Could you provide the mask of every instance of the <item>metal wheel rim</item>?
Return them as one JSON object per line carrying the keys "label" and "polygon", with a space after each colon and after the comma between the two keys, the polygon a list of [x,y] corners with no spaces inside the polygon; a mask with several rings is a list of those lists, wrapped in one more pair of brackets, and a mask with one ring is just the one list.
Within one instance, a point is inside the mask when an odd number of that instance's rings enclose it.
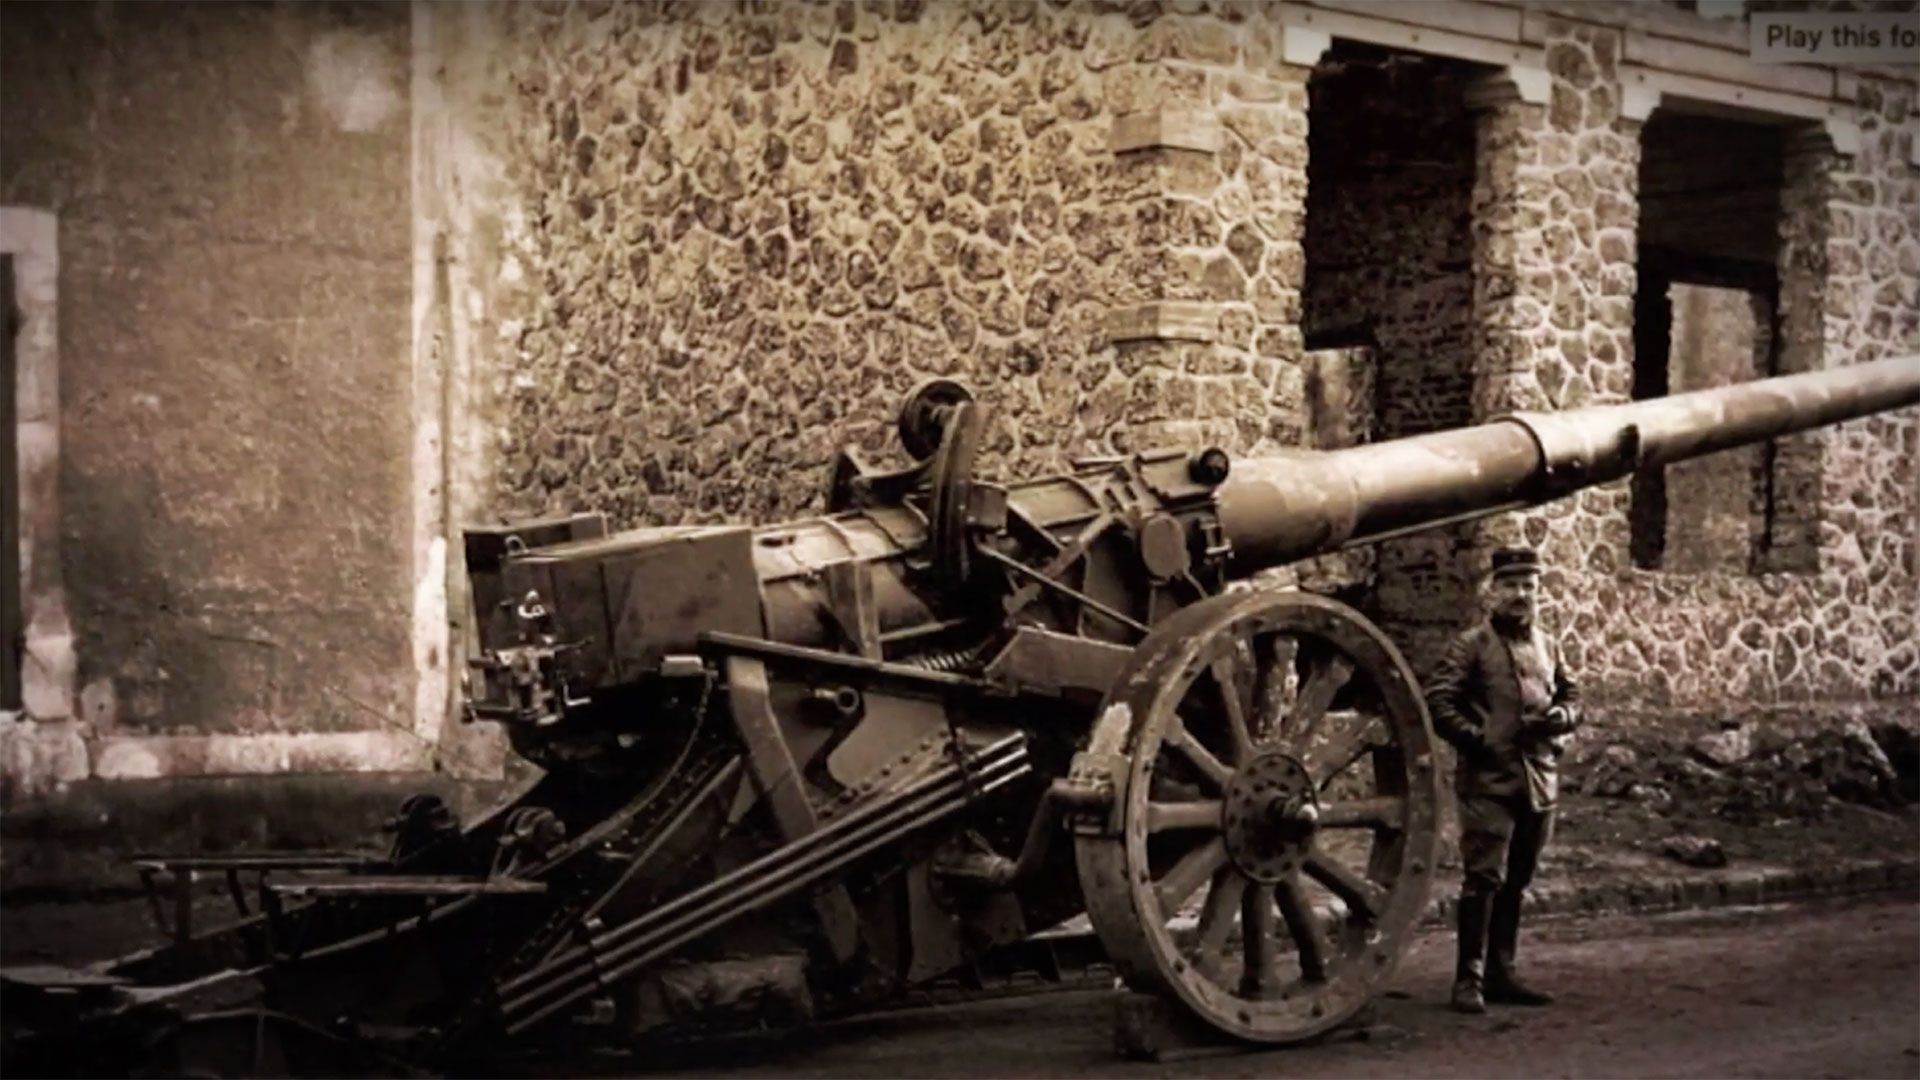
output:
{"label": "metal wheel rim", "polygon": [[[1417,684],[1398,650],[1360,614],[1334,601],[1304,592],[1259,592],[1213,597],[1168,618],[1138,650],[1110,693],[1094,737],[1095,745],[1123,746],[1130,768],[1115,831],[1077,837],[1078,857],[1091,920],[1117,965],[1136,989],[1171,994],[1208,1023],[1239,1038],[1268,1043],[1295,1042],[1324,1032],[1355,1014],[1397,964],[1407,934],[1426,908],[1436,845],[1440,782],[1433,764],[1431,728]],[[1162,876],[1153,874],[1147,838],[1158,829],[1151,794],[1155,764],[1164,753],[1186,754],[1172,724],[1186,698],[1203,685],[1220,685],[1202,677],[1244,629],[1259,635],[1306,637],[1353,661],[1352,679],[1367,678],[1383,707],[1381,720],[1397,751],[1368,756],[1388,764],[1383,790],[1398,784],[1397,845],[1376,839],[1370,865],[1335,880],[1386,878],[1370,896],[1372,918],[1348,918],[1323,943],[1324,978],[1252,990],[1228,986],[1175,939],[1169,925],[1178,909],[1166,910],[1160,895],[1187,859]],[[1282,890],[1269,890],[1269,903],[1245,905],[1263,936],[1286,935],[1299,942],[1297,904],[1289,911]],[[1317,777],[1333,763],[1316,755],[1342,752],[1337,745],[1308,753]],[[1255,884],[1228,858],[1224,865],[1243,880],[1238,899],[1257,894]],[[1203,911],[1196,937],[1208,936],[1221,914]],[[1225,843],[1224,825],[1194,849]],[[1211,886],[1220,871],[1209,869],[1209,908],[1217,904]],[[1235,901],[1229,885],[1216,906],[1226,908]],[[1299,732],[1288,725],[1279,730],[1280,743]]]}

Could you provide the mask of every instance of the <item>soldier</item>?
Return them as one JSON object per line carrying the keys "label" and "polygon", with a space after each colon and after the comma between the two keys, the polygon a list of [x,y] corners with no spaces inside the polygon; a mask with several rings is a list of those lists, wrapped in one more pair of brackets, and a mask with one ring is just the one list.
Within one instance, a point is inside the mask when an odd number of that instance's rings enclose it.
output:
{"label": "soldier", "polygon": [[1464,881],[1458,908],[1458,958],[1451,1005],[1461,1012],[1485,1013],[1487,1004],[1547,1005],[1552,996],[1519,983],[1514,968],[1522,898],[1552,831],[1557,793],[1557,761],[1578,721],[1578,690],[1556,644],[1536,626],[1540,566],[1537,554],[1528,548],[1503,548],[1494,552],[1485,591],[1489,604],[1488,618],[1457,636],[1430,682],[1427,698],[1436,731],[1458,750],[1457,789]]}

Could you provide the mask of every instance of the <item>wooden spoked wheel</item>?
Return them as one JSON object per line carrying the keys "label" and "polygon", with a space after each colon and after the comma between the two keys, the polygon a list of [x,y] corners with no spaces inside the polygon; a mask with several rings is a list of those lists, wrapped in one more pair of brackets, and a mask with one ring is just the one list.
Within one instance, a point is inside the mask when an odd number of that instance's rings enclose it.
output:
{"label": "wooden spoked wheel", "polygon": [[1440,793],[1430,723],[1411,670],[1389,640],[1359,613],[1330,599],[1294,591],[1260,591],[1212,597],[1169,617],[1143,641],[1104,701],[1089,748],[1091,760],[1116,762],[1116,804],[1105,828],[1076,835],[1078,865],[1092,925],[1133,989],[1175,996],[1205,1021],[1234,1036],[1270,1044],[1306,1040],[1353,1016],[1396,965],[1409,931],[1426,907],[1433,870]]}

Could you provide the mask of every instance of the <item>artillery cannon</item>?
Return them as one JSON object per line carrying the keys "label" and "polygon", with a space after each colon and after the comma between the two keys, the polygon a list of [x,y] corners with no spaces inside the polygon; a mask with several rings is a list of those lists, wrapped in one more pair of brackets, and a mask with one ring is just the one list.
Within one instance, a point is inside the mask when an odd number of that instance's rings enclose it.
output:
{"label": "artillery cannon", "polygon": [[[498,809],[463,827],[432,797],[405,803],[382,859],[298,855],[153,861],[182,884],[173,944],[83,971],[3,972],[8,1025],[62,1038],[65,1068],[324,1072],[488,1062],[512,1047],[590,1036],[614,1042],[824,1017],[897,1001],[941,980],[980,981],[1016,962],[1045,970],[1059,961],[1043,932],[1084,911],[1106,957],[1134,989],[1164,996],[1218,1032],[1260,1044],[1302,1041],[1350,1019],[1396,965],[1434,877],[1441,783],[1429,721],[1413,674],[1393,643],[1353,607],[1306,591],[1235,586],[1256,571],[1352,546],[1548,501],[1644,469],[1920,402],[1920,356],[1626,404],[1508,417],[1476,427],[1347,449],[1235,461],[1219,450],[1149,452],[1079,463],[1071,473],[1003,486],[975,476],[985,412],[958,383],[922,383],[902,407],[898,435],[915,464],[887,473],[844,451],[831,472],[824,516],[768,527],[647,528],[610,534],[596,515],[468,530],[466,555],[481,646],[468,684],[468,719],[498,724],[544,775]],[[198,935],[186,925],[193,872],[226,873],[244,919]],[[255,875],[261,912],[246,911],[239,875]]]}

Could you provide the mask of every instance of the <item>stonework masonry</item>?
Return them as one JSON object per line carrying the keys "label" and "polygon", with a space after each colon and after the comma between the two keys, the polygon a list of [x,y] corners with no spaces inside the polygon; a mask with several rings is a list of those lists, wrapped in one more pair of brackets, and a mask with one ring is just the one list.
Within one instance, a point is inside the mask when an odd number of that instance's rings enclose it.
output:
{"label": "stonework masonry", "polygon": [[[593,409],[516,410],[501,455],[502,502],[527,512],[605,505],[620,521],[768,519],[810,506],[814,477],[838,441],[881,442],[897,391],[925,373],[970,376],[1003,411],[993,459],[1004,475],[1056,467],[1074,453],[1125,448],[1143,437],[1200,437],[1246,452],[1312,438],[1299,321],[1307,313],[1337,324],[1365,291],[1349,281],[1423,281],[1407,306],[1378,305],[1380,434],[1423,424],[1395,409],[1459,401],[1426,424],[1481,419],[1508,409],[1569,407],[1631,396],[1640,118],[1621,118],[1620,33],[1572,21],[1548,25],[1542,100],[1481,95],[1472,146],[1426,141],[1419,162],[1438,174],[1471,166],[1474,178],[1437,194],[1435,237],[1457,236],[1449,274],[1347,258],[1298,219],[1303,202],[1340,212],[1344,191],[1306,196],[1304,67],[1285,63],[1284,29],[1258,17],[1233,23],[1203,7],[1129,19],[1117,8],[845,6],[769,12],[527,11],[510,39],[539,45],[521,84],[541,111],[527,134],[528,190],[541,190],[529,258],[552,282],[524,339],[523,399],[593,401]],[[1862,477],[1827,467],[1823,513],[1862,497],[1896,526],[1871,541],[1857,609],[1830,626],[1820,593],[1847,590],[1838,570],[1764,576],[1636,572],[1629,564],[1624,483],[1531,515],[1407,544],[1375,587],[1411,612],[1439,597],[1466,598],[1484,548],[1501,534],[1548,544],[1559,622],[1605,700],[1623,714],[1724,710],[1730,684],[1752,708],[1910,697],[1912,495],[1899,454],[1910,420],[1871,420]],[[1878,99],[1857,160],[1816,166],[1841,201],[1863,190],[1887,201],[1882,278],[1858,255],[1818,289],[1885,295],[1881,347],[1912,346],[1911,301],[1901,299],[1894,265],[1911,236],[1896,215],[1912,184],[1899,140],[1912,138],[1904,104]],[[1469,363],[1430,377],[1477,379],[1459,396],[1392,393],[1394,381],[1450,355]],[[1867,332],[1825,316],[1817,325],[1819,363],[1862,356]],[[1789,176],[1784,218],[1832,228],[1835,200],[1802,195]],[[603,40],[628,61],[609,82],[574,62]],[[1445,624],[1410,629],[1408,648],[1422,668]],[[620,432],[585,418],[596,409],[629,418]],[[1426,101],[1445,102],[1450,76],[1433,78]],[[1865,187],[1841,171],[1887,171]],[[1658,613],[1653,627],[1634,626],[1628,612]],[[1805,262],[1792,233],[1780,258]],[[613,169],[609,146],[637,165]]]}
{"label": "stonework masonry", "polygon": [[990,469],[1001,476],[1062,467],[1071,456],[1162,440],[1220,442],[1241,450],[1299,440],[1302,377],[1298,328],[1305,129],[1304,69],[1242,67],[1242,52],[1275,32],[1211,19],[1173,20],[1059,5],[774,5],[755,15],[730,7],[518,9],[504,39],[521,43],[522,142],[509,156],[530,199],[528,251],[540,301],[524,330],[500,450],[501,505],[534,513],[585,504],[605,508],[617,522],[780,518],[814,504],[817,479],[841,442],[882,449],[900,393],[921,376],[956,375],[985,388],[1000,417],[989,442]]}
{"label": "stonework masonry", "polygon": [[[1377,434],[1631,397],[1641,120],[1623,115],[1622,32],[1568,19],[1546,24],[1543,71],[1492,71],[1404,58],[1401,70],[1429,72],[1400,93],[1436,137],[1381,149],[1371,177],[1361,138],[1309,140],[1309,100],[1358,132],[1391,94],[1339,113],[1343,84],[1388,78],[1379,66],[1338,71],[1343,55],[1243,6],[901,5],[519,8],[501,40],[516,43],[517,147],[505,151],[526,198],[524,268],[535,305],[521,335],[498,452],[497,505],[522,514],[601,506],[619,523],[777,519],[816,506],[816,479],[836,444],[882,445],[898,392],[924,374],[970,378],[1001,411],[988,466],[1000,476],[1057,468],[1072,456],[1167,440],[1219,442],[1241,453],[1317,441],[1302,332],[1373,312]],[[1625,483],[1530,514],[1408,541],[1331,579],[1362,582],[1423,670],[1450,625],[1415,613],[1464,610],[1488,545],[1506,537],[1546,544],[1557,625],[1608,708],[1624,717],[1883,704],[1912,707],[1914,666],[1912,419],[1898,416],[1780,447],[1778,522],[1820,521],[1820,563],[1762,575],[1639,571],[1630,565]],[[1913,257],[1910,89],[1866,80],[1860,153],[1790,158],[1782,187],[1783,371],[1914,348],[1914,302],[1896,267]],[[1823,483],[1817,511],[1793,508],[1795,476]],[[1392,243],[1425,228],[1417,260]],[[1425,199],[1366,199],[1394,184]],[[1352,182],[1309,192],[1308,175]],[[1307,148],[1331,146],[1317,174]]]}
{"label": "stonework masonry", "polygon": [[[1484,419],[1513,407],[1569,407],[1632,397],[1640,147],[1646,97],[1623,86],[1619,29],[1549,20],[1537,72],[1389,56],[1309,36],[1246,8],[840,4],[836,6],[516,8],[492,32],[505,54],[483,59],[514,86],[479,119],[515,199],[500,207],[501,274],[473,280],[515,316],[497,351],[500,402],[486,504],[503,516],[599,506],[619,524],[778,519],[818,506],[818,476],[839,443],[880,450],[901,388],[928,374],[970,378],[1000,413],[986,469],[1005,478],[1152,441],[1217,442],[1239,452],[1328,441],[1327,376],[1366,363],[1373,437]],[[1867,547],[1892,554],[1859,615],[1844,615],[1851,662],[1830,654],[1822,593],[1848,588],[1829,563],[1763,574],[1639,571],[1630,564],[1625,482],[1539,512],[1414,539],[1301,577],[1354,587],[1425,670],[1451,622],[1427,613],[1468,610],[1487,546],[1507,535],[1549,544],[1556,620],[1610,711],[1629,718],[1827,707],[1910,707],[1912,672],[1898,643],[1912,636],[1912,495],[1899,480],[1910,420],[1865,424],[1857,474],[1835,469],[1828,439],[1780,449],[1773,520],[1783,529],[1861,500],[1886,530]],[[1827,236],[1858,224],[1833,209],[1863,168],[1896,216],[1911,182],[1901,84],[1875,88],[1858,158],[1788,158],[1780,196],[1782,296],[1782,371],[1866,356],[1830,316],[1801,325],[1847,277],[1818,274]],[[1884,305],[1885,348],[1912,348],[1912,303],[1894,267],[1913,237],[1888,217],[1880,278],[1862,256],[1846,296]],[[1372,348],[1307,356],[1303,334],[1371,322]],[[1359,137],[1397,108],[1428,125],[1412,147]],[[1795,468],[1836,487],[1811,510],[1792,507]],[[483,61],[450,51],[451,72]]]}
{"label": "stonework masonry", "polygon": [[[1911,414],[1871,418],[1800,438],[1820,463],[1818,564],[1801,573],[1691,575],[1637,571],[1627,563],[1626,485],[1612,485],[1537,511],[1495,519],[1481,530],[1488,540],[1524,540],[1545,547],[1552,615],[1568,652],[1617,723],[1745,713],[1806,717],[1862,709],[1913,714],[1920,678],[1916,660],[1916,430]],[[1617,33],[1573,26],[1547,45],[1553,95],[1546,106],[1511,102],[1482,115],[1476,205],[1477,291],[1483,340],[1481,412],[1625,399],[1632,385],[1632,303],[1638,124],[1618,113]],[[1888,87],[1862,96],[1860,152],[1850,161],[1814,140],[1788,160],[1782,232],[1783,371],[1911,353],[1920,346],[1920,305],[1895,267],[1920,255],[1912,225],[1920,193],[1907,152],[1914,134],[1912,89]]]}

